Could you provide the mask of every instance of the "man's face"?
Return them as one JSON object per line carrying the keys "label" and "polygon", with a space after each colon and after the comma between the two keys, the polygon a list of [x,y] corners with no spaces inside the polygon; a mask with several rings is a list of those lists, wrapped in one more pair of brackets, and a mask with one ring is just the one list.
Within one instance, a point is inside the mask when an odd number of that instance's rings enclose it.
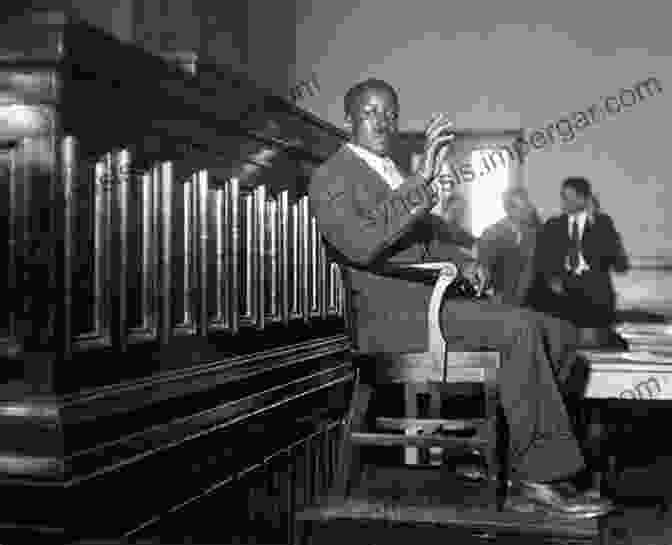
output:
{"label": "man's face", "polygon": [[571,187],[564,187],[561,191],[562,210],[566,213],[571,214],[579,212],[585,209],[587,204],[588,199],[577,192]]}
{"label": "man's face", "polygon": [[521,224],[529,222],[531,219],[533,210],[531,205],[527,199],[520,195],[513,195],[506,199],[504,206],[507,215],[512,222]]}
{"label": "man's face", "polygon": [[363,93],[355,103],[352,114],[347,119],[351,129],[353,143],[358,145],[380,156],[384,156],[389,154],[398,129],[398,108],[393,95],[385,90],[371,89]]}

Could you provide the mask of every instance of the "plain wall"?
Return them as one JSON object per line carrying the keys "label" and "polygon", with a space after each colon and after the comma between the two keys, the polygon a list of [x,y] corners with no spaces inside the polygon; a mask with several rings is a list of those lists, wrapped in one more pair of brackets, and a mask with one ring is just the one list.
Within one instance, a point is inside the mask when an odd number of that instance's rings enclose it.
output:
{"label": "plain wall", "polygon": [[665,222],[665,210],[672,206],[672,193],[666,157],[667,123],[671,113],[672,41],[667,26],[672,17],[672,3],[653,0],[614,3],[607,0],[566,0],[554,3],[523,0],[448,2],[441,0],[340,0],[296,0],[296,46],[295,79],[314,70],[320,81],[320,94],[303,100],[301,105],[335,124],[343,123],[342,96],[350,84],[372,75],[392,82],[401,93],[401,124],[404,129],[421,129],[434,112],[448,111],[459,128],[542,128],[568,114],[583,109],[652,75],[662,82],[663,92],[582,131],[572,143],[558,143],[530,154],[526,177],[533,198],[545,216],[558,212],[560,182],[568,175],[588,176],[605,209],[613,218],[631,255],[671,255],[672,222]]}

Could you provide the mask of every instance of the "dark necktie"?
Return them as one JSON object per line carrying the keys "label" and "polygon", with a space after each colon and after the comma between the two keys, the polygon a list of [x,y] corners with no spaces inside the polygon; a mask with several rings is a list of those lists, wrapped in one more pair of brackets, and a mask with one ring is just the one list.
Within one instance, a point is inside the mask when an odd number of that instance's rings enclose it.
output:
{"label": "dark necktie", "polygon": [[569,252],[569,264],[572,271],[576,271],[579,266],[580,242],[578,220],[577,218],[573,218],[569,220],[572,221],[571,244]]}

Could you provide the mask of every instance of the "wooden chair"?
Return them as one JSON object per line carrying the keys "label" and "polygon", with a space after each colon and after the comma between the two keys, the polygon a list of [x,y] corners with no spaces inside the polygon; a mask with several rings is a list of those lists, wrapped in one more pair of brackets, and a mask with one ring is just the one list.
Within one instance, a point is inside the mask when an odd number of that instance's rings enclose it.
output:
{"label": "wooden chair", "polygon": [[[390,446],[417,448],[421,458],[426,459],[430,448],[437,447],[443,449],[443,458],[452,451],[463,452],[476,450],[482,453],[487,463],[488,483],[492,488],[497,509],[501,511],[506,499],[507,481],[501,457],[504,453],[502,419],[498,410],[497,372],[500,367],[500,353],[490,350],[466,350],[462,347],[448,346],[443,336],[440,325],[441,304],[447,289],[454,279],[454,268],[444,266],[433,271],[431,276],[436,279],[428,310],[428,351],[419,353],[393,354],[385,353],[366,358],[365,365],[374,367],[372,386],[358,380],[353,397],[351,408],[344,425],[344,434],[336,482],[336,493],[347,498],[353,487],[360,483],[362,475],[361,447],[367,445]],[[481,385],[483,392],[483,418],[447,419],[440,417],[441,395],[451,394],[451,387],[459,385]],[[367,414],[373,388],[392,383],[403,383],[406,397],[406,413],[403,418],[379,417],[372,419]],[[418,418],[418,396],[422,392],[430,395],[430,418]],[[347,315],[351,317],[348,276],[346,272],[343,280],[346,296]],[[355,335],[356,325],[351,318],[349,330]]]}
{"label": "wooden chair", "polygon": [[[446,538],[457,537],[458,542],[519,542],[521,537],[529,535],[529,540],[559,543],[608,543],[611,536],[606,517],[586,520],[574,520],[531,512],[503,509],[508,490],[504,461],[505,431],[498,407],[497,371],[500,367],[500,353],[490,350],[472,350],[447,344],[441,333],[439,318],[442,299],[453,278],[449,271],[442,271],[435,283],[429,306],[428,350],[422,353],[402,354],[377,354],[374,363],[368,358],[359,371],[349,412],[344,422],[336,480],[333,491],[297,513],[298,544],[342,542],[363,543],[422,540],[424,544],[445,543]],[[437,480],[432,471],[397,472],[382,468],[371,475],[359,486],[363,474],[361,448],[368,445],[426,449],[434,447],[460,451],[476,449],[482,452],[488,464],[488,489],[461,486],[443,472]],[[370,417],[368,407],[374,389],[384,384],[401,382],[405,387],[408,412],[416,410],[414,399],[419,391],[450,393],[455,385],[477,385],[484,389],[484,418],[472,419],[417,418],[408,414],[402,418]],[[344,275],[347,315],[351,316],[348,278]],[[362,369],[370,371],[374,371],[372,380],[364,385]],[[494,496],[494,506],[487,495],[483,504],[483,491]],[[440,404],[435,398],[430,404],[437,410]],[[405,435],[406,430],[423,432]]]}

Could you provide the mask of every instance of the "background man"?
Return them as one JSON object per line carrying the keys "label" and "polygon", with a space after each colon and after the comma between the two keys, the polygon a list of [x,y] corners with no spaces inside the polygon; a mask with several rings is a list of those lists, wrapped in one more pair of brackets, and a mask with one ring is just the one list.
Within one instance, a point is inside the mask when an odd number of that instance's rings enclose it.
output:
{"label": "background man", "polygon": [[[563,214],[548,220],[541,231],[535,260],[538,276],[535,289],[534,304],[535,309],[569,321],[581,328],[596,328],[608,332],[616,318],[615,312],[616,304],[611,272],[626,272],[630,266],[619,235],[614,226],[612,219],[594,206],[590,183],[583,177],[570,177],[563,182],[561,192]],[[618,340],[612,333],[601,342]]]}
{"label": "background man", "polygon": [[534,279],[533,260],[537,235],[542,223],[536,210],[530,201],[526,189],[521,186],[505,191],[502,197],[506,217],[485,229],[477,244],[478,259],[488,267],[491,272],[496,297],[503,302],[524,307]]}
{"label": "background man", "polygon": [[[427,220],[437,200],[437,187],[433,184],[452,138],[451,125],[442,114],[427,125],[425,151],[418,172],[410,176],[401,173],[389,156],[397,131],[399,103],[396,91],[386,82],[370,79],[356,85],[347,92],[344,101],[346,126],[352,139],[314,172],[309,189],[309,202],[324,239],[340,262],[351,291],[352,312],[358,327],[354,341],[361,353],[426,351],[427,309],[432,286],[388,274],[390,263],[451,260],[467,274],[472,270],[485,274],[464,249],[455,244],[452,229]],[[573,344],[576,340],[547,335],[549,325],[543,315],[508,305],[462,298],[447,300],[442,309],[442,327],[447,340],[458,339],[473,347],[490,346],[503,352],[503,371],[500,375],[501,400],[510,428],[510,459],[514,479],[525,496],[544,508],[579,517],[596,516],[609,510],[610,504],[563,488],[553,481],[564,480],[582,469],[584,460],[570,428],[570,422],[557,383],[557,370],[574,362]]]}

